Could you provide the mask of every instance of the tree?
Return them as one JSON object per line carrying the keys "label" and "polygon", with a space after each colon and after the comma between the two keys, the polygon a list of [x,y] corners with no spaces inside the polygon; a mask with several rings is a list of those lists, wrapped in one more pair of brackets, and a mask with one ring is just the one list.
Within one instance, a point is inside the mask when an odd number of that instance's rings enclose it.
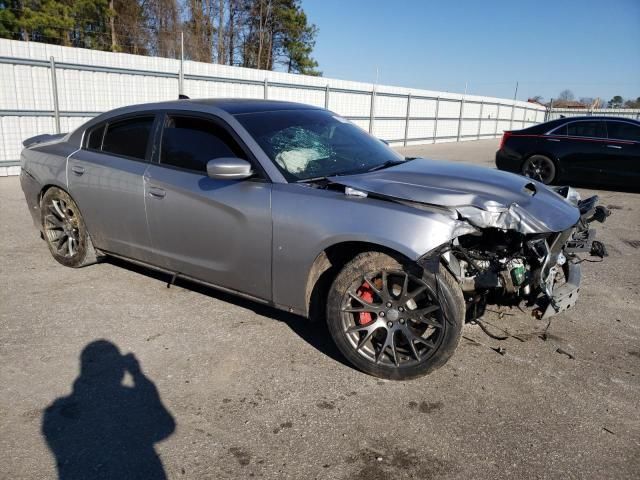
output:
{"label": "tree", "polygon": [[215,30],[213,23],[213,0],[188,0],[186,5],[188,10],[188,18],[184,25],[185,35],[185,56],[190,59],[202,62],[212,62],[212,57],[213,37]]}
{"label": "tree", "polygon": [[77,47],[177,58],[180,53],[180,35],[184,34],[186,58],[204,62],[213,62],[269,70],[281,68],[289,72],[319,75],[318,66],[312,55],[318,30],[314,24],[310,24],[299,0],[0,0],[0,37],[44,42]]}
{"label": "tree", "polygon": [[544,98],[540,95],[536,95],[528,99],[532,102],[543,103]]}
{"label": "tree", "polygon": [[595,103],[595,99],[592,97],[581,97],[579,100],[580,103],[586,106],[590,107]]}
{"label": "tree", "polygon": [[631,108],[636,109],[640,108],[640,97],[639,97],[634,100],[632,99],[628,99],[624,104],[624,108]]}
{"label": "tree", "polygon": [[575,97],[572,91],[568,89],[564,89],[566,90],[561,91],[557,98],[557,100],[568,101],[573,101]]}
{"label": "tree", "polygon": [[282,20],[283,28],[283,39],[282,48],[285,59],[284,63],[289,73],[298,73],[318,76],[322,73],[317,71],[318,63],[310,56],[315,45],[315,39],[318,30],[316,26],[308,23],[306,15],[297,4],[295,6],[284,11]]}
{"label": "tree", "polygon": [[145,12],[140,2],[125,0],[112,0],[112,6],[110,6],[110,28],[112,37],[112,51],[119,51],[128,53],[144,55],[148,54],[151,47],[150,27],[148,25],[148,20]]}
{"label": "tree", "polygon": [[[73,26],[69,31],[71,46],[101,50],[112,50],[113,38],[108,31],[108,25],[110,16],[108,0],[75,0],[70,3],[69,12],[73,22]],[[56,2],[62,4],[64,2]]]}
{"label": "tree", "polygon": [[623,104],[624,100],[623,99],[620,95],[615,95],[608,103],[608,107],[611,108],[621,108]]}
{"label": "tree", "polygon": [[0,1],[0,37],[5,38],[20,39],[20,26],[16,15],[13,10],[14,6],[19,2],[13,1]]}

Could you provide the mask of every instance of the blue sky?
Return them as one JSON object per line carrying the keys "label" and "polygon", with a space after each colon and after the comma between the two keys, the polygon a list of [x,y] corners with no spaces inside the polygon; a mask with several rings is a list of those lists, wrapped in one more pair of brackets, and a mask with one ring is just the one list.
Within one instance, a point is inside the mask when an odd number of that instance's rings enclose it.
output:
{"label": "blue sky", "polygon": [[566,88],[571,89],[577,98],[584,96],[610,98],[615,94],[634,99],[640,96],[640,0],[509,0],[446,0],[442,1],[416,0],[303,0],[302,5],[309,19],[320,28],[314,54],[325,77],[373,82],[379,69],[379,83],[436,90],[463,92],[467,80],[469,93],[513,98],[515,83],[519,80],[518,99],[540,94],[547,100]]}

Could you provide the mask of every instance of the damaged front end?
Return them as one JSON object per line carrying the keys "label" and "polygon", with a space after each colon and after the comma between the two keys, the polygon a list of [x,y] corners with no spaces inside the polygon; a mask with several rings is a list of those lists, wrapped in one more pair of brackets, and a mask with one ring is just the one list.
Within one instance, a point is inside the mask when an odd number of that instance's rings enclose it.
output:
{"label": "damaged front end", "polygon": [[522,176],[462,163],[417,159],[371,173],[327,179],[334,186],[341,186],[347,195],[359,195],[398,203],[429,212],[444,212],[455,224],[450,240],[424,255],[418,261],[424,268],[435,269],[442,261],[457,279],[467,299],[469,316],[480,317],[486,304],[518,305],[524,300],[534,311],[535,315],[546,318],[571,308],[576,302],[580,286],[580,254],[605,256],[604,245],[594,240],[595,231],[589,225],[594,221],[603,222],[609,214],[607,209],[598,205],[598,196],[581,200],[577,191],[570,187],[551,188]]}
{"label": "damaged front end", "polygon": [[594,196],[581,201],[576,191],[568,187],[555,189],[579,210],[579,220],[570,227],[558,232],[548,232],[523,210],[513,205],[508,208],[481,211],[476,208],[457,208],[459,216],[476,227],[475,232],[458,237],[440,251],[440,257],[459,282],[467,300],[469,318],[473,319],[482,316],[487,304],[508,305],[518,305],[523,301],[533,309],[533,314],[539,318],[547,318],[562,312],[574,306],[579,294],[581,277],[580,254],[607,256],[603,244],[594,240],[595,230],[589,226],[594,221],[604,222],[609,213],[606,208],[597,205],[598,197]]}

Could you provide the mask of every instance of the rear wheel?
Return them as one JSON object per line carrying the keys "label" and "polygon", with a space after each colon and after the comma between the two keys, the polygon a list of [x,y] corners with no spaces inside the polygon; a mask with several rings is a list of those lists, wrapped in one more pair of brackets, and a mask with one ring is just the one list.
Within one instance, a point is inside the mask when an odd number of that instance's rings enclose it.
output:
{"label": "rear wheel", "polygon": [[523,175],[539,181],[545,184],[551,184],[556,177],[556,167],[554,162],[548,157],[541,155],[533,155],[525,160],[522,167],[522,173]]}
{"label": "rear wheel", "polygon": [[390,256],[379,252],[368,252],[359,255],[346,265],[335,279],[328,296],[327,320],[330,332],[338,348],[349,361],[364,372],[380,377],[397,380],[409,379],[424,375],[441,366],[451,357],[459,341],[464,320],[465,308],[462,293],[452,276],[443,268],[436,274],[418,268],[402,264]]}
{"label": "rear wheel", "polygon": [[41,200],[42,228],[44,238],[54,259],[63,265],[71,267],[79,267],[95,263],[98,259],[81,214],[75,202],[66,192],[56,187],[52,187],[46,191]]}

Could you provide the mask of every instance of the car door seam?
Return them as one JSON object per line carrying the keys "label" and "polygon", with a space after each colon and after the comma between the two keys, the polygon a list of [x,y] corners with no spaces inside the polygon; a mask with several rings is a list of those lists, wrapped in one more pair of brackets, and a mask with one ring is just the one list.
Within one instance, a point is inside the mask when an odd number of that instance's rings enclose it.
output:
{"label": "car door seam", "polygon": [[65,175],[66,187],[69,192],[70,189],[68,172],[69,168],[69,163],[70,157],[81,150],[81,148],[78,148],[66,157],[65,171]]}
{"label": "car door seam", "polygon": [[151,232],[148,216],[147,205],[147,178],[148,180],[147,174],[151,166],[150,162],[144,171],[142,175],[143,199],[146,227],[147,233],[152,254],[157,256],[157,252]]}
{"label": "car door seam", "polygon": [[271,256],[269,264],[270,266],[270,271],[269,276],[271,285],[270,288],[270,301],[275,303],[274,278],[274,273],[275,245],[274,241],[275,239],[274,222],[272,206],[273,202],[273,184],[269,184],[269,215],[271,226],[271,241],[270,256]]}

